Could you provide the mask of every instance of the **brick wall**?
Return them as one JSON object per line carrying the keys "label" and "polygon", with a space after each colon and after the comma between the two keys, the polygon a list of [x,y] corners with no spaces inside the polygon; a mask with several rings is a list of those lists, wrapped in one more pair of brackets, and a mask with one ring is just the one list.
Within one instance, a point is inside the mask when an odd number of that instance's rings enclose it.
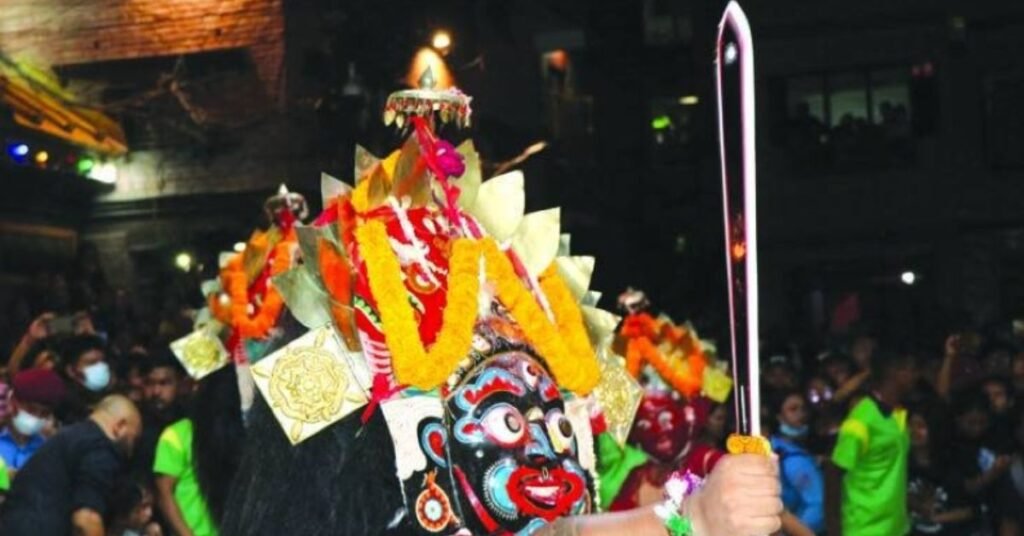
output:
{"label": "brick wall", "polygon": [[25,60],[44,67],[100,61],[180,54],[231,48],[248,48],[270,95],[280,96],[281,86],[284,25],[281,0],[19,0],[0,3],[0,50],[18,60]]}

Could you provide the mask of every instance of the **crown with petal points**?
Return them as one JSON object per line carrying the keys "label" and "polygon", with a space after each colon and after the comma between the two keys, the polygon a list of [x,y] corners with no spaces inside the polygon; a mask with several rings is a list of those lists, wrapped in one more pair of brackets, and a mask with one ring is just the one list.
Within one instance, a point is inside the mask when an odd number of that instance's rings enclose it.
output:
{"label": "crown with petal points", "polygon": [[[331,324],[346,351],[358,356],[349,368],[362,370],[367,380],[360,382],[370,403],[429,392],[441,394],[473,368],[474,328],[496,305],[512,321],[563,390],[582,397],[594,392],[618,441],[624,441],[642,392],[625,371],[623,359],[610,351],[619,317],[595,307],[601,294],[589,290],[595,258],[570,255],[570,236],[562,234],[559,208],[525,214],[524,175],[515,170],[484,181],[480,157],[470,140],[455,147],[435,135],[431,113],[446,109],[416,106],[405,118],[411,133],[400,148],[382,159],[357,146],[354,186],[323,174],[321,181],[324,211],[311,224],[295,228],[303,264],[273,279],[294,317],[311,330]],[[462,94],[419,89],[418,98],[435,96],[441,104]]]}

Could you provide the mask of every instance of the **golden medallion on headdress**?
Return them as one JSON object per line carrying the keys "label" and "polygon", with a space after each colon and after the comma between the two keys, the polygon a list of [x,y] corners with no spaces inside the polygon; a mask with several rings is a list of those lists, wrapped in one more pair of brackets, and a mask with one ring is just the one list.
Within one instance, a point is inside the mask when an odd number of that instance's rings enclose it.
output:
{"label": "golden medallion on headdress", "polygon": [[171,343],[172,351],[192,378],[199,380],[229,363],[229,354],[217,336],[209,328],[205,327],[199,329],[188,335]]}
{"label": "golden medallion on headdress", "polygon": [[297,444],[363,406],[368,401],[363,384],[368,380],[358,378],[353,371],[352,362],[329,325],[309,332],[253,366],[256,383],[292,443]]}
{"label": "golden medallion on headdress", "polygon": [[608,353],[606,348],[601,351],[600,361],[601,365],[601,381],[595,389],[594,393],[603,412],[608,431],[620,446],[625,444],[643,396],[643,390],[633,377],[627,371],[621,357]]}

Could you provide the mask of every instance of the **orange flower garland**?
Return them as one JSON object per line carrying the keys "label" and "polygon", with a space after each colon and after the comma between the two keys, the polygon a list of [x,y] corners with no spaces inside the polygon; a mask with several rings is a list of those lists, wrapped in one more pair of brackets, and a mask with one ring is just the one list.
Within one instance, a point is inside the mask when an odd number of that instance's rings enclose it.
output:
{"label": "orange flower garland", "polygon": [[689,356],[687,362],[688,368],[673,367],[669,359],[660,352],[648,338],[637,338],[629,341],[627,349],[627,369],[634,377],[638,377],[644,362],[650,363],[665,382],[684,395],[690,397],[700,392],[702,385],[702,379],[703,371],[706,365],[706,359],[702,352]]}
{"label": "orange flower garland", "polygon": [[595,387],[599,379],[600,369],[586,335],[581,313],[561,278],[548,276],[545,283],[551,291],[550,299],[557,324],[552,324],[515,272],[510,261],[492,239],[475,240],[463,238],[455,240],[449,266],[447,301],[443,315],[443,322],[436,341],[429,351],[424,348],[405,286],[401,279],[401,267],[391,248],[385,225],[378,221],[370,221],[357,228],[355,232],[360,254],[365,261],[370,287],[379,310],[395,374],[399,382],[426,390],[433,389],[445,381],[460,361],[469,354],[478,307],[480,256],[485,259],[487,278],[495,285],[498,298],[519,324],[528,340],[547,361],[560,386],[584,395]]}
{"label": "orange flower garland", "polygon": [[[628,338],[626,357],[627,370],[633,377],[638,377],[645,362],[650,364],[664,381],[680,393],[688,397],[692,397],[701,391],[704,371],[707,364],[707,359],[692,331],[685,328],[668,325],[662,325],[658,331],[656,320],[652,325],[645,320],[655,321],[648,315],[635,315],[623,325],[622,334]],[[652,329],[663,336],[666,342],[686,355],[686,367],[673,366],[672,358],[664,355],[648,336]]]}
{"label": "orange flower garland", "polygon": [[318,239],[318,264],[322,282],[330,297],[329,302],[329,310],[334,323],[343,337],[348,348],[353,349],[359,349],[359,340],[356,334],[354,314],[351,305],[352,294],[351,289],[353,272],[351,264],[348,258],[339,253],[328,240],[322,238]]}
{"label": "orange flower garland", "polygon": [[[243,339],[264,339],[276,323],[285,302],[269,280],[261,303],[253,315],[249,314],[250,303],[248,294],[250,283],[242,265],[243,254],[239,253],[231,257],[227,265],[221,272],[222,285],[230,298],[230,324]],[[274,248],[271,254],[270,277],[279,275],[291,268],[293,251],[297,239],[293,230],[287,233]],[[218,309],[213,314],[223,313],[218,304]],[[211,304],[218,300],[212,297]]]}

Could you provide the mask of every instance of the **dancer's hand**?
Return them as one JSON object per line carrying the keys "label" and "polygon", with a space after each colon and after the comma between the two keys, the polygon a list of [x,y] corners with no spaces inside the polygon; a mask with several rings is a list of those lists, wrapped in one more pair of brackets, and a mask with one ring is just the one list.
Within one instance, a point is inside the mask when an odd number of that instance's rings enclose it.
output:
{"label": "dancer's hand", "polygon": [[777,460],[759,455],[739,455],[724,457],[716,466],[702,490],[690,499],[690,513],[696,536],[755,536],[772,534],[780,530],[783,508]]}

